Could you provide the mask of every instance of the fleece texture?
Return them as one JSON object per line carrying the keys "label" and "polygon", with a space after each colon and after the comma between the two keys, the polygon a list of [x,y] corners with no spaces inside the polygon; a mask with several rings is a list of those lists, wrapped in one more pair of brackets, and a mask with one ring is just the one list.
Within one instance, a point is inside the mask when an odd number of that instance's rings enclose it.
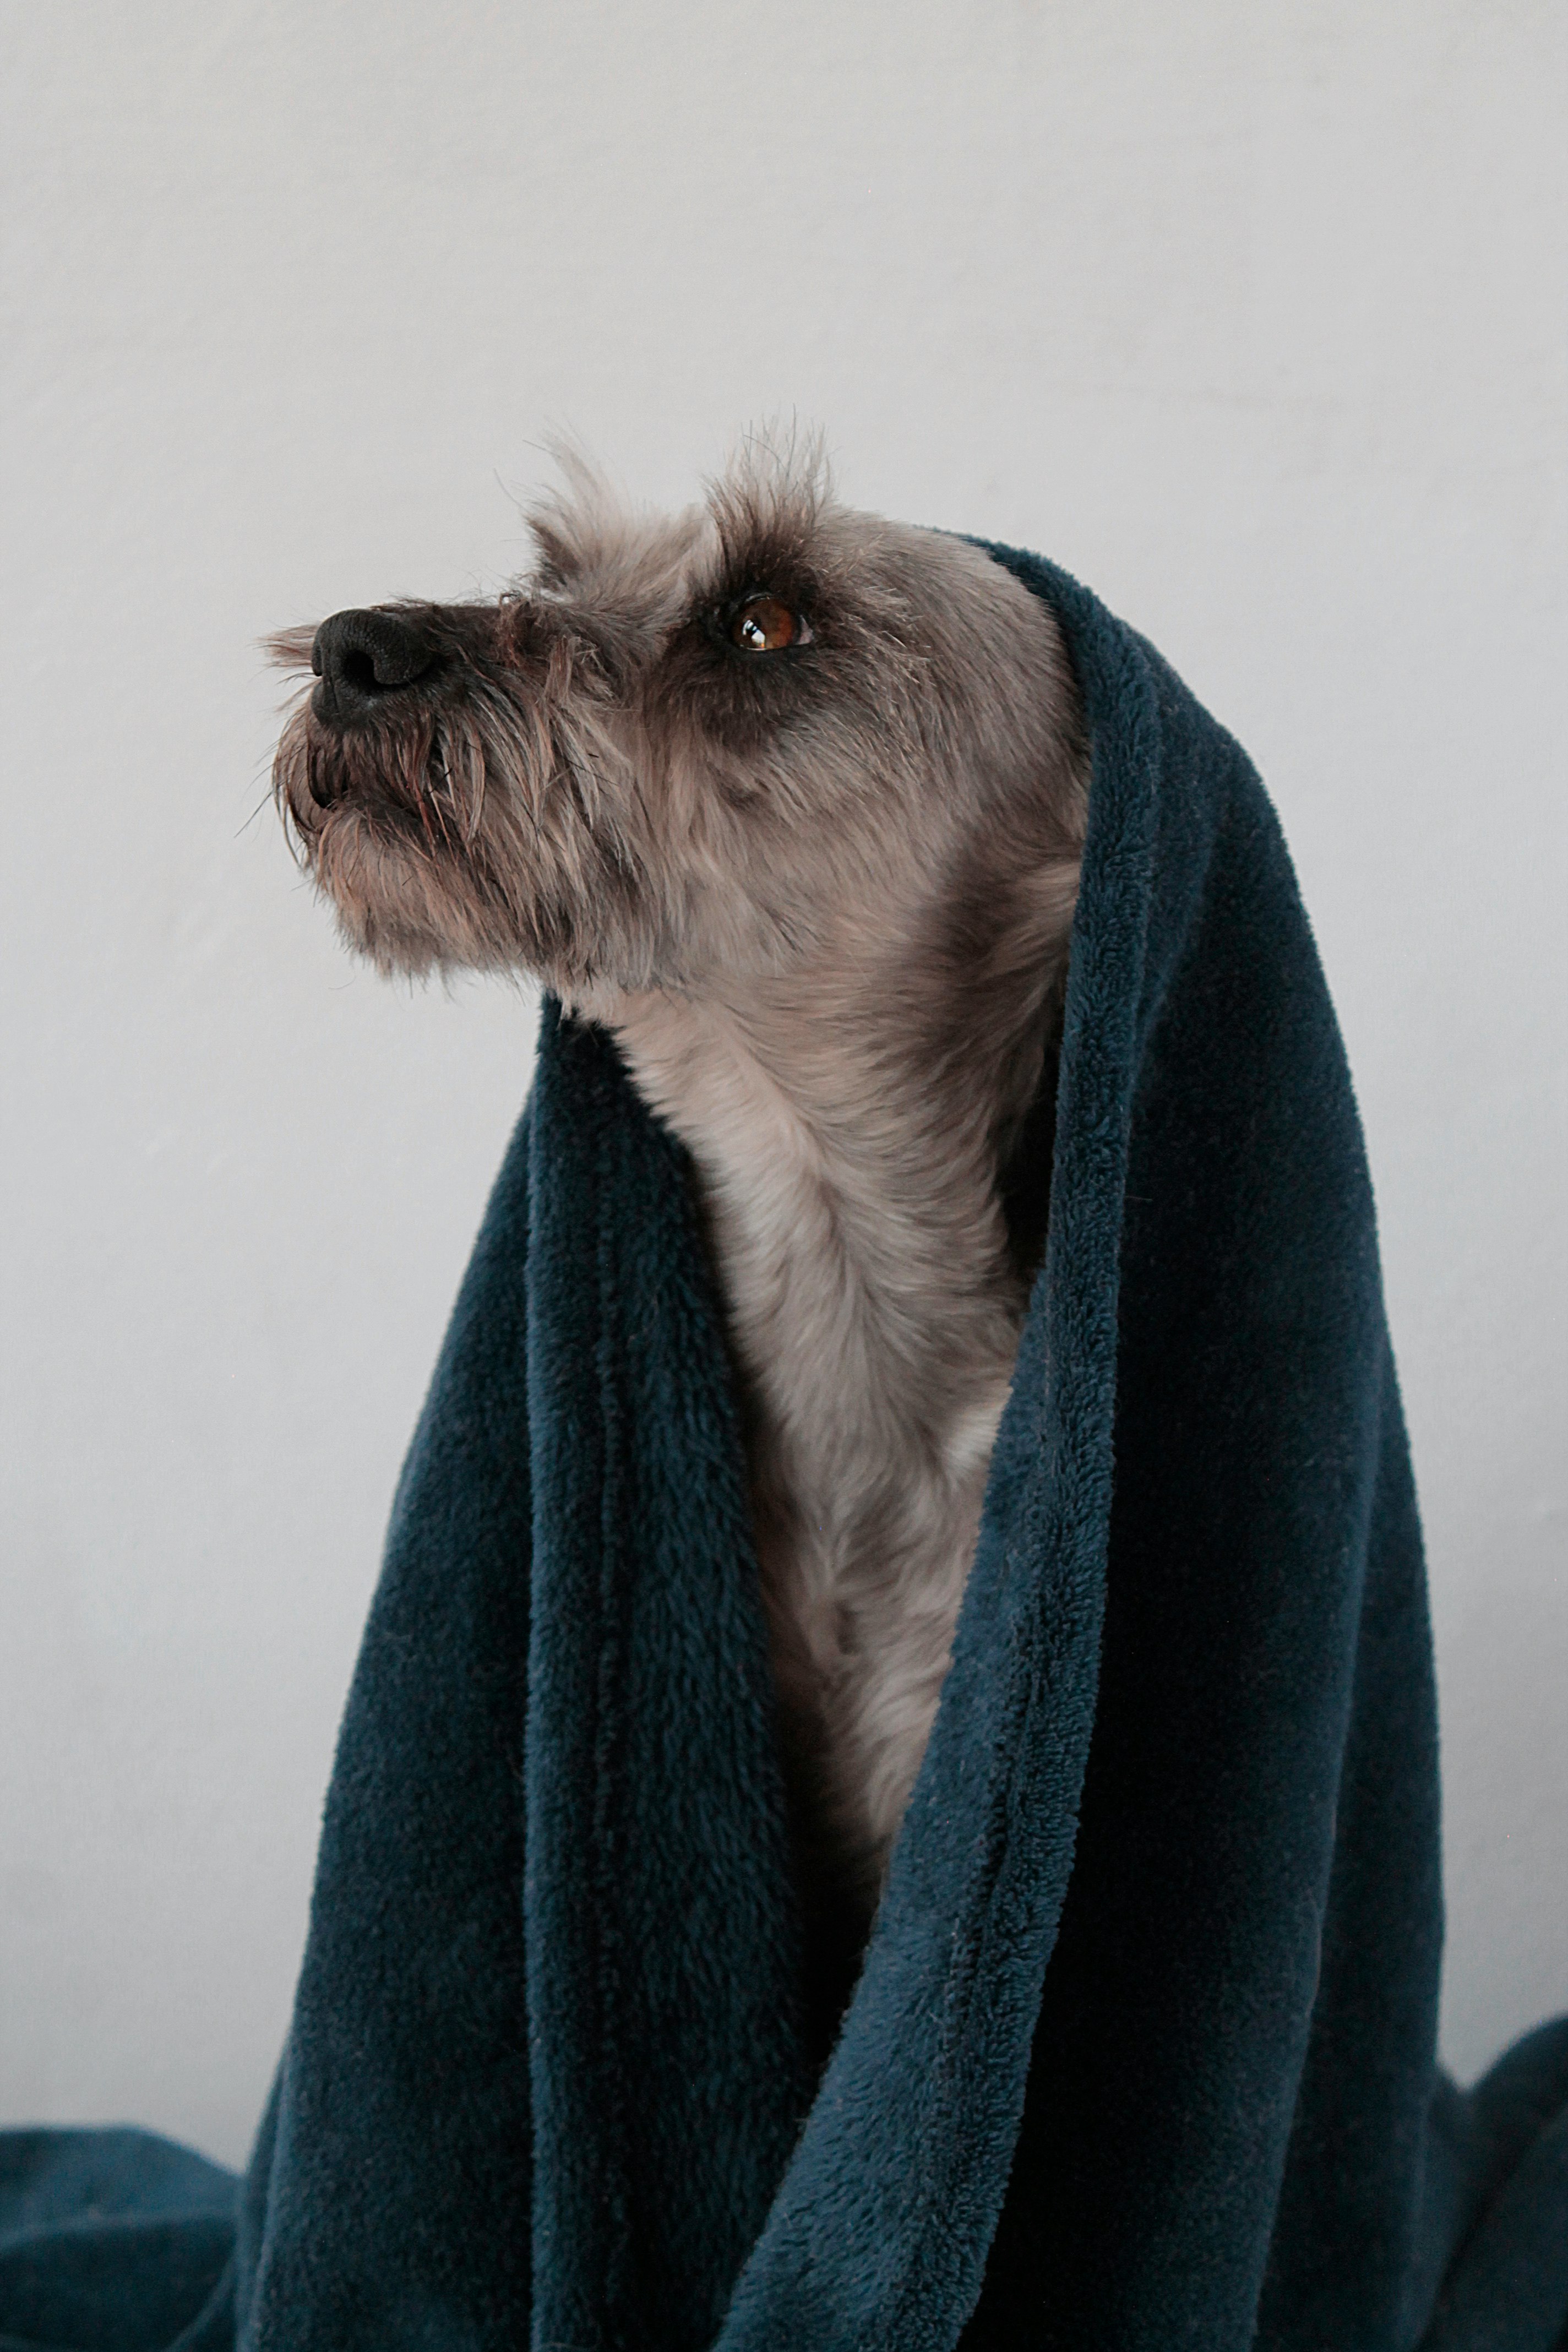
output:
{"label": "fleece texture", "polygon": [[533,1094],[498,1181],[402,1482],[327,1805],[309,1942],[288,2046],[245,2183],[138,2135],[28,2134],[0,2141],[0,2352],[1568,2352],[1568,2021],[1540,2030],[1465,2095],[1435,2065],[1441,1915],[1434,1685],[1419,1530],[1380,1288],[1372,1196],[1344,1055],[1277,822],[1247,760],[1148,646],[1052,566],[992,549],[1061,619],[1093,735],[1093,782],[1050,1153],[1011,1186],[1049,1203],[1047,1233],[943,1696],[854,1996],[821,2079],[807,2065],[770,1683],[731,1371],[682,1152],[641,1105],[607,1037],[546,1007]]}

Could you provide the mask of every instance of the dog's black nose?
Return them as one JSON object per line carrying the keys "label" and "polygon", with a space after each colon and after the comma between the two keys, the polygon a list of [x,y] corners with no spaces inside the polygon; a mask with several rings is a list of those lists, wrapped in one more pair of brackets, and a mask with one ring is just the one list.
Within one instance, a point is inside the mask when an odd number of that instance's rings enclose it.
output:
{"label": "dog's black nose", "polygon": [[357,609],[340,612],[321,624],[313,641],[310,666],[321,682],[313,695],[313,706],[319,717],[343,719],[367,716],[375,706],[431,672],[437,660],[437,648],[414,621],[388,610]]}

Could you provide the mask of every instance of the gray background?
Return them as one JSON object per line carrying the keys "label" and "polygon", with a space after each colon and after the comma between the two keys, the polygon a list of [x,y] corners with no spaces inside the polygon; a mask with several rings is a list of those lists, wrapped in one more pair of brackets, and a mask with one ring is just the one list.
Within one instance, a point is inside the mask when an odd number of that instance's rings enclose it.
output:
{"label": "gray background", "polygon": [[1463,2071],[1568,1995],[1568,1610],[1564,1554],[1564,547],[1565,11],[1431,0],[863,6],[63,4],[4,12],[5,467],[4,1698],[0,1705],[0,2113],[8,2118],[138,2118],[239,2156],[285,2023],[331,1743],[396,1468],[488,1183],[528,1079],[531,1001],[493,984],[410,995],[353,969],[289,863],[264,793],[279,690],[256,650],[262,631],[385,594],[493,590],[522,556],[513,495],[542,474],[542,432],[572,426],[643,497],[680,502],[752,419],[820,421],[853,500],[1050,551],[1149,633],[1258,757],[1282,810],[1344,1024],[1377,1175],[1390,1297],[1430,1538],[1446,1735],[1451,1933],[1446,2046]]}

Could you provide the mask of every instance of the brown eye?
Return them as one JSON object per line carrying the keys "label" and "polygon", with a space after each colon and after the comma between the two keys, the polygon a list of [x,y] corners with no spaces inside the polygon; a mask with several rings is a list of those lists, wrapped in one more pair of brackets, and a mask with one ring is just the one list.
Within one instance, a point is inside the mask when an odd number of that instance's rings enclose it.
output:
{"label": "brown eye", "polygon": [[767,653],[811,641],[811,631],[802,617],[778,598],[760,594],[747,600],[734,615],[730,626],[731,642],[748,652]]}

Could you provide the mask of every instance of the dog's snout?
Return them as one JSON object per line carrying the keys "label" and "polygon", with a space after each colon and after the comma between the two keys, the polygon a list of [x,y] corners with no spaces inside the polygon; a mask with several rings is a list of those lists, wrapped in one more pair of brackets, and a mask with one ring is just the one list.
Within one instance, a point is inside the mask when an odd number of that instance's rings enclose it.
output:
{"label": "dog's snout", "polygon": [[428,637],[411,619],[389,610],[356,609],[336,613],[319,626],[312,645],[311,667],[321,681],[312,699],[318,717],[342,719],[363,717],[384,700],[426,677],[437,667],[437,652]]}

